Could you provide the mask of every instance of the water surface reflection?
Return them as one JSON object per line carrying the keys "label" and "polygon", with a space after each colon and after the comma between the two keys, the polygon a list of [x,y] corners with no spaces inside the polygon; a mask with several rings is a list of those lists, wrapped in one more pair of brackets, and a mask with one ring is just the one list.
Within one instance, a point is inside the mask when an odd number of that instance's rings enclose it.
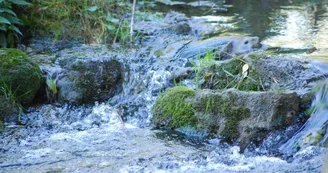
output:
{"label": "water surface reflection", "polygon": [[302,0],[290,0],[286,1],[278,0],[212,0],[218,7],[194,7],[186,5],[170,5],[165,7],[161,6],[161,10],[165,12],[171,10],[179,11],[184,13],[191,17],[201,17],[216,25],[220,35],[249,35],[258,36],[270,47],[281,53],[300,53],[312,58],[328,63],[328,0],[312,0],[308,1]]}

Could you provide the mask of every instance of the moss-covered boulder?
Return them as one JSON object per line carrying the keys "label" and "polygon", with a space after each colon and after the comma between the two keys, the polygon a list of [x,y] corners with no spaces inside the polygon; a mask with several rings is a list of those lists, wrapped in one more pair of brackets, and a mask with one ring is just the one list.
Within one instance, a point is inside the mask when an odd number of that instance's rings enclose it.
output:
{"label": "moss-covered boulder", "polygon": [[12,99],[22,104],[26,104],[32,101],[34,97],[40,86],[41,76],[41,72],[38,66],[30,60],[28,56],[24,53],[16,49],[0,49],[0,86],[1,90],[0,95],[10,95]]}
{"label": "moss-covered boulder", "polygon": [[299,96],[294,92],[247,92],[231,89],[222,92],[218,92],[210,90],[204,90],[196,91],[183,87],[175,87],[168,90],[158,98],[153,108],[153,122],[158,128],[165,127],[173,128],[187,127],[191,127],[195,130],[206,131],[213,135],[221,136],[228,141],[239,141],[243,148],[251,142],[260,142],[270,131],[286,127],[294,123],[299,111],[301,100]]}

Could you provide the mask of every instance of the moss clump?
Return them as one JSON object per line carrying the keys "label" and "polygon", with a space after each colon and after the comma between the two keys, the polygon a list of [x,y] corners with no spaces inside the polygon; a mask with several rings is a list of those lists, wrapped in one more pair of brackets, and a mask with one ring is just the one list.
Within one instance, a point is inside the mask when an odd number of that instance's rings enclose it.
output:
{"label": "moss clump", "polygon": [[192,109],[193,104],[191,99],[196,95],[196,91],[182,86],[177,86],[169,89],[163,94],[158,98],[153,108],[153,113],[154,115],[153,122],[159,126],[162,125],[173,128],[190,126],[192,127],[196,127],[197,119],[195,118],[193,108]]}
{"label": "moss clump", "polygon": [[198,79],[198,81],[205,81],[201,84],[201,88],[207,88],[211,89],[222,90],[230,88],[235,88],[244,91],[258,91],[262,89],[260,84],[259,77],[255,69],[250,68],[247,73],[247,77],[243,77],[242,72],[243,67],[246,63],[241,57],[237,57],[221,63],[219,64],[215,64],[201,71],[201,75],[199,75],[203,80]]}
{"label": "moss clump", "polygon": [[0,49],[0,88],[6,88],[5,90],[3,89],[1,95],[5,95],[9,92],[15,99],[18,103],[25,104],[31,102],[40,86],[41,78],[41,72],[38,66],[30,60],[26,54],[16,49]]}

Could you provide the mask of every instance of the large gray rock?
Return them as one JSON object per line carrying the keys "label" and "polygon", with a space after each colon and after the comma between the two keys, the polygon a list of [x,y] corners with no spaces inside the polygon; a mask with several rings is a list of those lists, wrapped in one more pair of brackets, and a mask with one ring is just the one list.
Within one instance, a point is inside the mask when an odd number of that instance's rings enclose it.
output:
{"label": "large gray rock", "polygon": [[75,104],[84,104],[93,103],[96,101],[105,101],[121,91],[122,89],[122,84],[124,76],[123,67],[122,63],[115,59],[116,55],[110,53],[106,47],[98,46],[99,47],[83,45],[80,47],[76,47],[62,50],[54,55],[44,55],[40,57],[39,55],[32,57],[37,60],[43,72],[43,78],[46,89],[43,89],[43,94],[47,98],[48,102],[58,101],[62,103],[69,102]]}
{"label": "large gray rock", "polygon": [[123,75],[123,68],[120,62],[116,60],[112,59],[90,59],[86,60],[75,60],[74,62],[66,64],[64,60],[58,63],[64,68],[63,72],[60,77],[58,77],[57,85],[58,89],[58,100],[62,102],[83,103],[90,103],[96,101],[103,101],[109,98],[122,89]]}

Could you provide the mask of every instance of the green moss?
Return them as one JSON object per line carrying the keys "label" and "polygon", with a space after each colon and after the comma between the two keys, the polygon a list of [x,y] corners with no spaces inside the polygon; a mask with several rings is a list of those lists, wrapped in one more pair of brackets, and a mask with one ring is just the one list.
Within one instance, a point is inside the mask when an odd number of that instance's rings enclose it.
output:
{"label": "green moss", "polygon": [[153,108],[153,115],[154,113],[153,122],[158,125],[161,124],[173,128],[189,126],[195,127],[197,120],[194,115],[194,112],[192,107],[192,103],[189,99],[193,98],[197,92],[193,90],[182,86],[177,86],[169,89],[157,99],[155,104]]}
{"label": "green moss", "polygon": [[[0,52],[0,88],[5,86],[4,85],[8,86],[7,92],[8,90],[14,95],[18,102],[23,104],[31,102],[40,86],[41,78],[41,72],[38,66],[30,60],[26,54],[16,49],[1,49]],[[5,93],[0,93],[1,94],[7,94]]]}

